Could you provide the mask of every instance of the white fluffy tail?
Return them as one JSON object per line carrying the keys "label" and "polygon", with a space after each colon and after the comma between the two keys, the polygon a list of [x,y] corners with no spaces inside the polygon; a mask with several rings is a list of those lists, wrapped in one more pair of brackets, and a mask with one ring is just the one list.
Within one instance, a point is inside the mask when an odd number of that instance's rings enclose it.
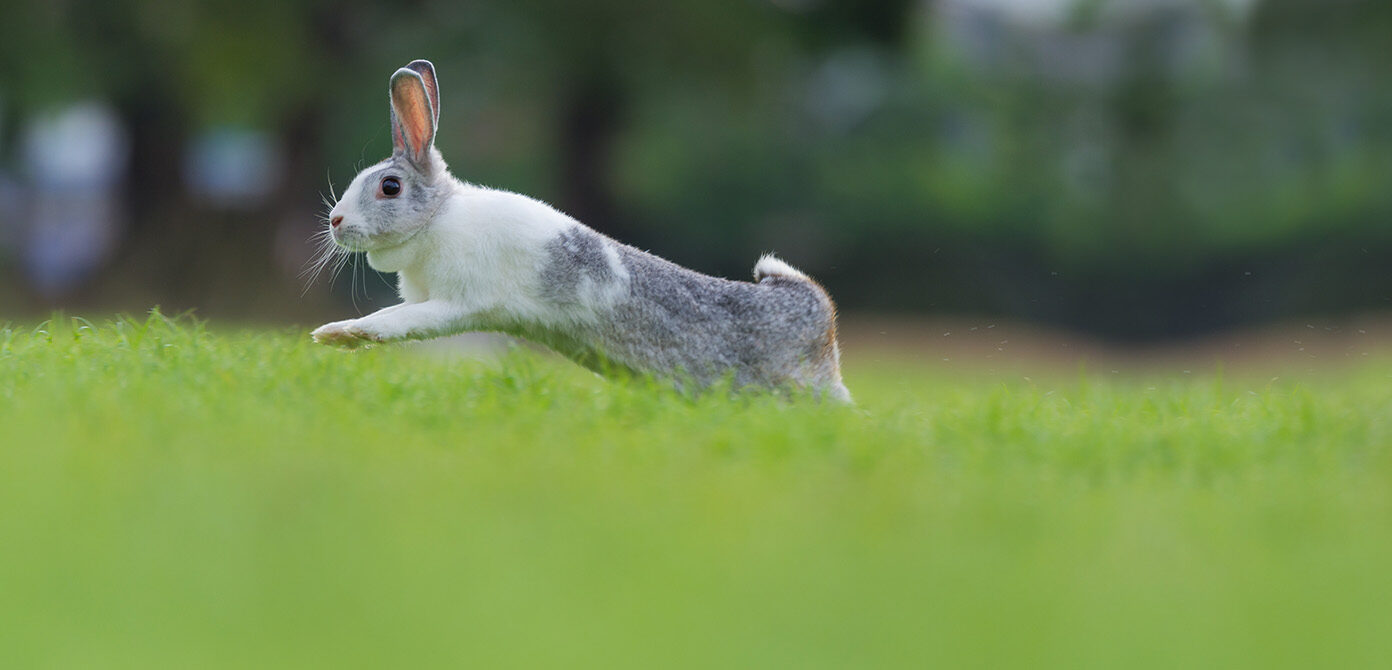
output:
{"label": "white fluffy tail", "polygon": [[805,280],[809,280],[808,276],[772,254],[766,254],[759,259],[754,267],[754,278],[756,283],[767,277],[784,277]]}

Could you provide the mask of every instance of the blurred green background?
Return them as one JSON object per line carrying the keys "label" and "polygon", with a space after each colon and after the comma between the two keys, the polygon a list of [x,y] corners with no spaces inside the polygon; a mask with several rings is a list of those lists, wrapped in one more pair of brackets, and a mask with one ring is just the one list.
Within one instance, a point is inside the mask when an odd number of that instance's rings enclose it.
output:
{"label": "blurred green background", "polygon": [[721,0],[525,2],[254,0],[74,0],[12,7],[0,30],[0,317],[19,318],[53,309],[198,309],[203,316],[299,322],[391,302],[388,284],[365,274],[307,288],[299,274],[309,256],[322,196],[389,152],[385,82],[395,68],[417,57],[433,60],[441,76],[443,111],[438,144],[460,178],[541,197],[605,233],[708,273],[744,278],[759,252],[776,251],[822,280],[847,312],[999,316],[1065,326],[1120,340],[1153,340],[1279,320],[1386,310],[1392,300],[1392,45],[1392,2],[1342,0]]}

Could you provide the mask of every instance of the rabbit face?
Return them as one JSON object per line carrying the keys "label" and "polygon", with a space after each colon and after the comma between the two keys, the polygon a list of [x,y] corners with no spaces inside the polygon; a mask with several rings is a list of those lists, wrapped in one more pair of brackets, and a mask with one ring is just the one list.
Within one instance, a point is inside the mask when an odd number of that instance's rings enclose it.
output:
{"label": "rabbit face", "polygon": [[[440,184],[403,157],[395,156],[364,170],[354,179],[330,213],[331,236],[335,243],[348,251],[371,251],[400,245],[427,226],[438,206],[443,190]],[[430,172],[438,174],[445,172],[442,168]]]}
{"label": "rabbit face", "polygon": [[434,145],[439,115],[439,91],[433,66],[427,61],[417,60],[398,70],[389,81],[390,115],[394,151],[392,157],[361,172],[353,181],[330,213],[331,237],[336,244],[350,251],[375,251],[403,244],[426,226],[440,206],[449,180],[446,167]]}

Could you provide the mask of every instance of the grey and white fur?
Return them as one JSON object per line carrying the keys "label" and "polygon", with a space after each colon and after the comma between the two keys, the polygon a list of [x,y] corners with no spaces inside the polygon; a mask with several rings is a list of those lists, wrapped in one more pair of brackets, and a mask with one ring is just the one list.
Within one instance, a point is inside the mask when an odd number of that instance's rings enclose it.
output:
{"label": "grey and white fur", "polygon": [[344,251],[366,253],[368,263],[378,271],[398,273],[398,289],[403,302],[361,318],[326,324],[312,332],[315,341],[352,348],[364,344],[436,337],[471,330],[504,331],[542,344],[600,373],[633,373],[664,378],[685,389],[701,389],[727,378],[735,387],[801,391],[847,403],[851,397],[840,377],[835,306],[824,289],[806,275],[771,255],[757,262],[752,283],[706,276],[606,237],[540,201],[518,194],[469,184],[453,178],[434,143],[439,113],[439,90],[432,64],[420,59],[397,71],[389,80],[394,155],[360,172],[329,212],[330,239]]}

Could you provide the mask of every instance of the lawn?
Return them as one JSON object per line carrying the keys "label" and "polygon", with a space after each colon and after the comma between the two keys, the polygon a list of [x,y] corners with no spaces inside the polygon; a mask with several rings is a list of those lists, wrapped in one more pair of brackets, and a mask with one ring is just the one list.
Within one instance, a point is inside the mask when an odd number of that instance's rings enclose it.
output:
{"label": "lawn", "polygon": [[845,375],[858,406],[712,394],[691,400],[639,382],[609,383],[551,357],[520,349],[498,361],[478,361],[409,345],[349,353],[314,346],[304,330],[247,330],[155,316],[93,324],[68,318],[0,329],[0,663],[7,667],[758,667],[1375,667],[1392,659],[1392,359],[1290,379],[1270,375],[1077,373],[1039,376],[984,375],[848,350]]}

